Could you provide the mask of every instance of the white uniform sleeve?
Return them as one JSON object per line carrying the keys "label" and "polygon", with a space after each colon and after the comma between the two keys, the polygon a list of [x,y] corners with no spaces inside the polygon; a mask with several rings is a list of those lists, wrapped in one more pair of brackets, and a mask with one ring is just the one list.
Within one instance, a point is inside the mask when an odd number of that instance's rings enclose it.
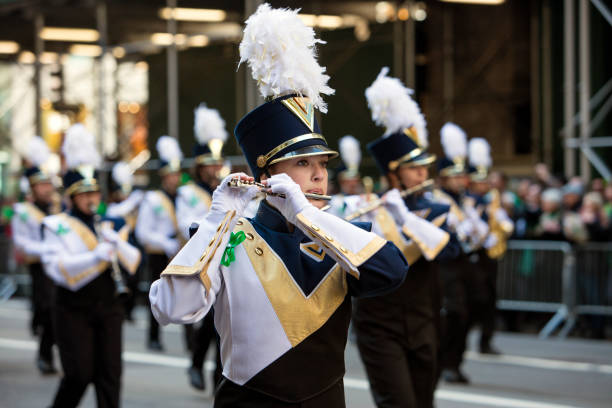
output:
{"label": "white uniform sleeve", "polygon": [[340,218],[311,206],[297,214],[298,226],[304,233],[320,245],[327,254],[342,265],[343,269],[359,278],[358,267],[366,261],[385,245],[387,241],[375,234],[364,230]]}
{"label": "white uniform sleeve", "polygon": [[32,226],[27,223],[27,221],[22,220],[19,213],[15,213],[11,220],[11,228],[12,226],[14,244],[18,250],[29,256],[33,256],[40,257],[44,251],[44,243],[40,240],[36,240],[32,238],[32,232],[31,230]]}
{"label": "white uniform sleeve", "polygon": [[97,277],[102,272],[107,268],[107,264],[99,260],[94,251],[89,251],[76,254],[69,253],[62,241],[55,233],[47,228],[44,232],[45,251],[42,256],[42,260],[46,274],[57,284],[73,291],[77,291]]}
{"label": "white uniform sleeve", "polygon": [[197,232],[185,245],[162,273],[161,278],[152,284],[149,295],[152,312],[160,324],[164,325],[170,323],[193,323],[203,318],[214,303],[222,284],[220,269],[221,258],[237,220],[235,211],[224,213],[210,211],[202,221]]}
{"label": "white uniform sleeve", "polygon": [[159,232],[155,231],[154,226],[155,214],[151,201],[145,197],[140,207],[135,228],[135,235],[140,244],[148,250],[165,251],[169,241],[172,239]]}

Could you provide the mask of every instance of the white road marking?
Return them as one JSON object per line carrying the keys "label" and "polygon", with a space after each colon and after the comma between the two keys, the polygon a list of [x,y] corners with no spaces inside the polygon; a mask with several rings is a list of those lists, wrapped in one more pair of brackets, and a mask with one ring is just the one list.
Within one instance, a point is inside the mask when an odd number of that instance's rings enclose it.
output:
{"label": "white road marking", "polygon": [[[460,402],[490,407],[521,408],[580,408],[575,406],[505,397],[473,393],[461,391],[442,389],[438,389],[435,395],[437,399],[442,400]],[[148,353],[126,351],[122,353],[124,361],[134,363],[147,364],[177,368],[185,368],[189,367],[190,361],[186,358],[160,355]],[[2,348],[33,351],[37,350],[37,342],[30,340],[20,340],[5,338],[0,338],[0,347]],[[361,390],[365,391],[369,390],[369,384],[367,380],[347,377],[344,377],[344,383],[346,388]],[[213,361],[206,361],[205,370],[210,370],[214,369],[215,365]]]}
{"label": "white road marking", "polygon": [[570,361],[546,359],[542,358],[518,356],[514,355],[506,355],[502,354],[497,356],[485,355],[473,351],[469,351],[464,354],[466,359],[479,362],[492,363],[497,363],[529,367],[552,370],[560,370],[584,372],[593,372],[605,374],[612,374],[612,365]]}

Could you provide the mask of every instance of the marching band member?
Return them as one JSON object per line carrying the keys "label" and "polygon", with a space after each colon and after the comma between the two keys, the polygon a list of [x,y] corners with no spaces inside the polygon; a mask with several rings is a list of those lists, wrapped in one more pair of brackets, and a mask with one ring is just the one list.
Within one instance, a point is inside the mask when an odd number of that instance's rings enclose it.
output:
{"label": "marching band member", "polygon": [[462,248],[462,254],[455,259],[440,264],[440,273],[444,291],[443,307],[446,331],[442,337],[440,359],[441,376],[446,381],[452,383],[468,383],[469,380],[461,370],[469,325],[469,315],[468,300],[471,269],[469,257],[482,243],[488,233],[488,227],[473,207],[466,205],[465,196],[467,173],[467,138],[465,132],[458,126],[453,123],[446,123],[440,131],[441,142],[445,156],[438,160],[438,180],[441,188],[433,191],[432,200],[451,206],[447,222],[452,231],[456,233]]}
{"label": "marching band member", "polygon": [[224,378],[216,394],[214,407],[344,407],[344,353],[351,310],[350,297],[379,295],[398,287],[407,273],[407,264],[395,246],[367,230],[320,210],[327,190],[327,161],[338,154],[328,147],[315,118],[315,109],[327,111],[321,95],[334,93],[327,83],[328,78],[314,57],[314,30],[304,25],[295,10],[273,9],[265,3],[248,19],[240,48],[241,60],[248,62],[264,96],[273,98],[246,115],[236,127],[235,134],[255,178],[262,181],[267,196],[253,219],[241,218],[242,212],[261,187],[233,188],[227,183],[238,176],[248,186],[254,179],[233,173],[215,190],[211,207],[196,233],[172,261],[150,291],[152,311],[162,324],[173,322],[188,323],[201,320],[214,305],[216,327],[220,336]]}
{"label": "marching band member", "polygon": [[468,148],[469,166],[469,191],[467,195],[472,201],[471,205],[480,214],[483,221],[489,225],[489,232],[481,247],[470,257],[474,267],[470,287],[469,305],[470,324],[479,323],[481,327],[481,331],[479,343],[479,352],[487,354],[500,354],[490,343],[495,329],[497,260],[502,257],[506,249],[506,243],[513,231],[514,225],[501,205],[501,199],[499,191],[491,188],[489,181],[489,172],[492,162],[489,143],[484,138],[474,138],[469,141]]}
{"label": "marching band member", "polygon": [[356,138],[350,135],[346,135],[339,140],[339,151],[342,164],[337,170],[337,180],[340,192],[333,196],[330,202],[330,207],[329,212],[340,217],[344,216],[347,206],[345,199],[346,196],[357,195],[362,192],[362,181],[359,172],[359,168],[361,157],[360,143]]}
{"label": "marching band member", "polygon": [[403,253],[411,268],[410,274],[398,289],[384,296],[357,300],[354,318],[358,348],[366,369],[374,400],[378,407],[432,407],[437,374],[438,323],[440,310],[437,261],[454,258],[459,253],[456,238],[452,238],[445,223],[450,207],[432,202],[423,197],[423,190],[402,197],[399,190],[418,188],[428,181],[428,167],[436,158],[427,152],[427,132],[424,118],[417,104],[410,96],[411,91],[398,80],[387,76],[388,69],[384,67],[377,79],[365,92],[374,122],[387,128],[384,135],[367,146],[382,174],[388,178],[393,189],[383,195],[381,206],[359,218],[374,223],[373,230],[396,245]]}
{"label": "marching band member", "polygon": [[[133,190],[133,174],[135,169],[127,162],[120,161],[113,165],[109,186],[109,201],[105,216],[113,217],[119,217],[124,219],[129,228],[129,242],[136,247],[142,252],[138,245],[134,231],[138,214],[138,209],[144,197],[144,192],[141,190]],[[143,265],[140,265],[137,272],[133,274],[124,274],[129,292],[125,297],[125,305],[126,320],[133,321],[132,315],[138,292],[139,275]]]}
{"label": "marching band member", "polygon": [[[219,183],[219,172],[224,164],[221,152],[223,145],[227,138],[227,133],[224,121],[217,110],[209,108],[203,103],[195,109],[194,131],[196,138],[196,143],[194,147],[194,164],[193,169],[195,181],[182,186],[178,189],[176,213],[180,231],[186,242],[189,238],[189,228],[193,222],[201,220],[209,210],[212,200],[212,193]],[[188,373],[190,383],[195,389],[205,390],[205,379],[203,373],[203,366],[206,353],[211,342],[215,344],[216,335],[214,327],[213,313],[209,313],[203,320],[200,326],[194,329],[191,325],[185,325],[192,355],[192,361]],[[217,357],[217,368],[215,372],[215,382],[221,378],[220,362]]]}
{"label": "marching band member", "polygon": [[64,374],[54,399],[53,407],[77,407],[89,383],[93,383],[96,390],[97,406],[102,407],[119,407],[120,394],[123,308],[118,296],[122,284],[119,263],[131,273],[135,272],[140,260],[140,252],[127,242],[128,228],[123,220],[118,218],[100,218],[96,213],[101,198],[96,167],[99,161],[93,136],[80,124],[75,124],[66,132],[62,150],[68,169],[63,177],[65,192],[71,206],[70,211],[46,217],[43,221],[43,230],[45,249],[42,258],[47,275],[53,279],[57,286],[55,317],[57,340]]}
{"label": "marching band member", "polygon": [[[181,161],[183,156],[176,138],[168,136],[161,136],[157,142],[156,146],[160,159],[160,167],[158,171],[161,178],[161,189],[147,192],[139,209],[135,230],[135,234],[139,243],[144,249],[147,256],[147,266],[151,283],[157,280],[169,261],[180,249],[181,234],[175,210],[178,189],[181,179]],[[150,350],[160,351],[164,350],[160,337],[159,326],[154,316],[150,313],[147,346]]]}
{"label": "marching band member", "polygon": [[44,272],[41,257],[44,251],[41,226],[44,217],[59,211],[59,206],[54,205],[55,188],[52,182],[52,176],[44,167],[51,155],[48,146],[44,140],[37,136],[33,136],[27,144],[27,149],[25,155],[25,167],[24,176],[32,199],[14,204],[14,214],[11,220],[14,244],[17,251],[24,255],[30,273],[32,284],[32,323],[33,331],[39,335],[39,343],[37,361],[37,367],[42,374],[51,374],[56,373],[53,360],[53,350],[54,338],[52,316],[52,308],[54,301],[55,288],[53,282]]}

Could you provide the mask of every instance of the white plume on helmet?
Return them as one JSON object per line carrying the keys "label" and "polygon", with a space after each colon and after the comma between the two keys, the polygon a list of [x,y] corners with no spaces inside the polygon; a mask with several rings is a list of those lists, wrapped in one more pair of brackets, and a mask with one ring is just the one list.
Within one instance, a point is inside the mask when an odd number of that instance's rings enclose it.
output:
{"label": "white plume on helmet", "polygon": [[490,148],[489,143],[483,138],[474,138],[469,141],[468,147],[469,157],[469,162],[471,166],[478,167],[483,167],[487,168],[491,167],[492,163]]}
{"label": "white plume on helmet", "polygon": [[360,142],[356,138],[351,135],[346,135],[339,140],[339,152],[342,160],[347,168],[357,170],[359,167],[361,159],[361,155]]}
{"label": "white plume on helmet", "polygon": [[78,123],[71,126],[65,133],[62,150],[68,169],[75,169],[81,166],[89,166],[98,167],[101,163],[101,158],[97,150],[93,134],[89,132],[83,124]]}
{"label": "white plume on helmet", "polygon": [[194,121],[194,132],[198,143],[204,145],[213,139],[217,139],[225,142],[228,136],[225,126],[225,122],[221,116],[218,110],[214,109],[208,108],[205,103],[201,103],[194,111],[195,120]]}
{"label": "white plume on helmet", "polygon": [[114,181],[118,186],[132,186],[133,182],[133,172],[129,164],[125,162],[120,161],[113,166],[111,174]]}
{"label": "white plume on helmet", "polygon": [[165,161],[170,162],[178,160],[182,160],[183,156],[182,152],[178,143],[176,139],[170,136],[164,135],[159,138],[157,142],[156,146],[160,159]]}
{"label": "white plume on helmet", "polygon": [[447,122],[440,130],[441,142],[445,156],[452,160],[459,158],[465,159],[467,155],[467,139],[465,131],[455,124],[451,122]]}
{"label": "white plume on helmet", "polygon": [[26,144],[26,151],[23,153],[23,157],[33,166],[41,167],[49,158],[51,154],[48,144],[39,136],[32,136]]}
{"label": "white plume on helmet", "polygon": [[[389,68],[384,66],[375,81],[366,89],[365,94],[369,107],[371,111],[372,119],[377,125],[385,127],[386,130],[383,136],[387,136],[412,126],[417,126],[417,117],[421,114],[417,104],[412,99],[410,95],[414,92],[405,86],[399,79],[387,76]],[[424,128],[424,118],[420,118],[418,126]],[[421,133],[420,129],[417,127],[417,132]]]}
{"label": "white plume on helmet", "polygon": [[314,29],[304,24],[298,15],[299,10],[281,9],[273,9],[266,3],[259,6],[256,12],[247,19],[243,37],[239,47],[240,53],[240,63],[247,62],[252,72],[252,77],[257,81],[261,95],[265,97],[275,97],[295,93],[309,98],[315,107],[322,112],[327,112],[327,107],[320,94],[332,95],[335,91],[327,85],[329,78],[325,73],[325,68],[319,65],[316,58],[315,48],[316,44],[325,42],[315,38]]}

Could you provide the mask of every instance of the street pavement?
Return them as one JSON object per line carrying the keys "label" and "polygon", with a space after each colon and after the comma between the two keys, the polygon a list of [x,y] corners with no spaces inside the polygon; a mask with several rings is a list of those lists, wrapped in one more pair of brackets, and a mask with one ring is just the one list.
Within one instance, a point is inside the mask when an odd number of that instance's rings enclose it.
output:
{"label": "street pavement", "polygon": [[[532,335],[498,333],[495,338],[495,346],[505,353],[499,357],[481,355],[472,351],[467,352],[464,369],[473,382],[468,386],[452,386],[441,383],[436,394],[436,407],[441,408],[494,407],[517,408],[612,408],[612,342],[575,339],[558,340],[554,339],[542,340]],[[203,408],[213,407],[210,386],[204,393],[191,389],[187,381],[186,371],[189,361],[184,348],[182,327],[170,325],[163,330],[164,353],[149,352],[145,347],[146,329],[146,310],[142,307],[137,310],[135,323],[126,323],[124,331],[124,362],[122,406],[132,408],[168,407]],[[0,303],[0,408],[17,408],[46,407],[51,403],[60,376],[40,376],[34,364],[37,346],[36,339],[31,337],[28,326],[30,316],[27,302],[18,299]],[[346,367],[345,385],[347,408],[369,408],[374,407],[368,388],[368,382],[355,345],[349,342],[346,351]],[[81,404],[82,407],[95,407],[94,389],[90,386]],[[213,365],[212,361],[206,363],[206,374],[210,385]]]}

